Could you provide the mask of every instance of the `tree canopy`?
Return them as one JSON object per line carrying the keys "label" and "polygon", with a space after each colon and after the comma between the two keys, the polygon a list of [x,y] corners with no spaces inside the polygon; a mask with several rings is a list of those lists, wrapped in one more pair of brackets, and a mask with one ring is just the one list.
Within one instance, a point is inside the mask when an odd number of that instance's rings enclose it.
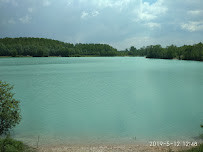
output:
{"label": "tree canopy", "polygon": [[173,59],[186,60],[190,60],[203,61],[203,44],[201,43],[197,43],[199,44],[190,45],[186,45],[179,47],[178,47],[174,45],[166,46],[168,47],[164,48],[160,45],[152,45],[138,49],[132,46],[129,51],[122,51],[124,52],[131,56],[146,56],[147,58],[151,58],[168,59]]}
{"label": "tree canopy", "polygon": [[42,38],[21,37],[19,38],[0,38],[0,56],[28,56],[39,57],[56,56],[69,57],[92,56],[145,56],[148,58],[172,59],[187,60],[192,60],[203,61],[203,45],[201,42],[197,44],[191,45],[186,45],[179,47],[172,45],[168,46],[164,48],[160,45],[152,45],[144,47],[138,49],[132,45],[129,49],[122,50],[124,51],[119,51],[111,46],[107,44],[84,44],[80,43],[76,44],[67,43],[55,40],[48,39]]}
{"label": "tree canopy", "polygon": [[60,41],[42,38],[27,38],[23,37],[25,38],[4,38],[0,39],[0,56],[14,56],[12,57],[19,56],[30,56],[37,57],[58,56],[66,57],[77,56],[114,56],[117,54],[117,50],[109,45],[105,44],[83,44],[79,43],[74,45],[75,44],[60,42]]}
{"label": "tree canopy", "polygon": [[21,118],[19,105],[19,101],[18,101],[13,98],[14,94],[11,91],[13,88],[14,87],[7,83],[6,82],[0,81],[0,135],[8,133],[8,131],[14,127],[20,122]]}

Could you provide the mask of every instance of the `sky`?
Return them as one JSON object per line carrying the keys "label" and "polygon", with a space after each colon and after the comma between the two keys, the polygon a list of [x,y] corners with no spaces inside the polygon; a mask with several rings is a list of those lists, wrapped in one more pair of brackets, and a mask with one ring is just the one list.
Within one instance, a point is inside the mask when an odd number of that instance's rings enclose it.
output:
{"label": "sky", "polygon": [[186,44],[193,44],[203,42],[203,0],[0,0],[0,37],[39,37],[48,38],[71,43],[102,43],[109,44],[119,50],[122,50],[134,46],[137,48],[144,46],[159,44],[164,47],[173,44],[179,46]]}

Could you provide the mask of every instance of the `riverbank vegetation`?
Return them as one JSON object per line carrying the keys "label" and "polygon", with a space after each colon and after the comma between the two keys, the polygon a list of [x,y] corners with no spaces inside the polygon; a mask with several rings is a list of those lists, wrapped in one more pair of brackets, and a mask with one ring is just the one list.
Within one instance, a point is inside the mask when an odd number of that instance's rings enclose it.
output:
{"label": "riverbank vegetation", "polygon": [[21,142],[19,141],[17,141],[9,137],[10,131],[13,128],[20,122],[21,118],[19,104],[20,103],[18,100],[14,99],[14,93],[12,93],[13,86],[7,83],[0,80],[0,152],[25,152],[23,151],[30,152],[34,150],[32,149]]}
{"label": "riverbank vegetation", "polygon": [[197,43],[199,44],[190,45],[186,45],[179,47],[178,47],[174,45],[168,46],[165,48],[161,47],[161,45],[151,45],[146,47],[140,48],[139,50],[135,49],[137,48],[131,47],[129,51],[132,55],[139,56],[145,56],[148,58],[168,59],[173,59],[186,60],[190,60],[203,61],[203,44],[201,43]]}
{"label": "riverbank vegetation", "polygon": [[114,48],[106,44],[80,44],[82,43],[76,44],[66,43],[54,40],[41,38],[2,38],[4,39],[0,39],[0,56],[14,56],[12,57],[19,56],[28,56],[39,57],[56,56],[69,57],[90,56],[116,56],[118,51]]}
{"label": "riverbank vegetation", "polygon": [[12,97],[15,95],[11,91],[13,88],[14,87],[9,84],[0,80],[0,136],[5,134],[5,135],[9,134],[10,129],[11,129],[16,126],[20,122],[21,118],[19,104],[20,102]]}
{"label": "riverbank vegetation", "polygon": [[0,138],[0,151],[3,152],[36,152],[36,150],[35,149],[30,147],[26,145],[20,141],[15,140],[9,137],[7,137],[3,139]]}
{"label": "riverbank vegetation", "polygon": [[178,151],[181,152],[203,152],[203,144],[201,144],[196,147],[194,147],[188,150]]}
{"label": "riverbank vegetation", "polygon": [[14,57],[25,56],[39,57],[58,56],[66,57],[97,56],[144,56],[148,58],[170,59],[189,60],[203,61],[203,44],[201,43],[196,44],[192,45],[186,45],[179,47],[174,45],[168,46],[164,48],[160,45],[152,45],[138,49],[132,45],[129,49],[119,51],[111,46],[106,44],[80,44],[82,43],[75,44],[67,43],[55,40],[48,39],[42,38],[29,38],[23,37],[25,38],[0,38],[0,56],[10,56]]}

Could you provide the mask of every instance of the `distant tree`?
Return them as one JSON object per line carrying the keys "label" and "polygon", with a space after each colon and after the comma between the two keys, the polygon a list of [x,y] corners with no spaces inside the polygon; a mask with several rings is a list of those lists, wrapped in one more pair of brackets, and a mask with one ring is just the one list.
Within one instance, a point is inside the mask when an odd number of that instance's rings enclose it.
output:
{"label": "distant tree", "polygon": [[185,45],[181,47],[178,47],[174,45],[169,46],[164,48],[160,45],[152,45],[139,48],[141,49],[136,49],[136,47],[132,46],[128,49],[120,51],[107,44],[84,44],[80,43],[76,44],[66,43],[55,40],[42,38],[36,38],[28,37],[30,38],[23,37],[18,38],[0,38],[0,56],[32,56],[36,57],[57,56],[67,57],[82,56],[87,56],[85,55],[92,56],[145,56],[149,58],[174,59],[193,60],[203,61],[203,44],[201,43],[196,44],[192,45]]}
{"label": "distant tree", "polygon": [[16,57],[18,53],[16,50],[17,49],[12,49],[14,50],[10,50],[12,51],[10,52],[12,57]]}
{"label": "distant tree", "polygon": [[0,43],[0,56],[8,56],[8,51],[6,46],[2,43]]}
{"label": "distant tree", "polygon": [[147,52],[147,56],[145,57],[150,58],[163,58],[163,47],[162,49],[161,45],[150,45],[152,46],[148,46],[146,47],[147,51],[145,52]]}
{"label": "distant tree", "polygon": [[136,56],[140,55],[139,54],[137,49],[133,46],[130,47],[129,55]]}
{"label": "distant tree", "polygon": [[14,88],[9,84],[0,80],[0,135],[8,133],[10,129],[11,129],[16,126],[20,122],[21,118],[19,105],[19,101],[18,101],[13,98],[14,95],[15,94],[10,91]]}
{"label": "distant tree", "polygon": [[169,45],[166,49],[166,52],[164,56],[165,59],[173,59],[175,56],[176,51],[177,53],[177,47],[173,45],[170,46]]}

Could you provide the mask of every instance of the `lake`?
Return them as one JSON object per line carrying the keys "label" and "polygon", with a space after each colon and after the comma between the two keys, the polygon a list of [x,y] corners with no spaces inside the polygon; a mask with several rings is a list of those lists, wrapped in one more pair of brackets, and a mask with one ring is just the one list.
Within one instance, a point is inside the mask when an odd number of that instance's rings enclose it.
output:
{"label": "lake", "polygon": [[72,58],[50,57],[48,58],[0,58],[0,79],[8,82],[14,85],[15,98],[21,101],[21,107],[22,121],[12,132],[13,136],[20,139],[24,139],[30,142],[36,140],[38,136],[49,144],[52,141],[63,142],[67,140],[92,140],[96,141],[125,140],[132,140],[134,139],[142,141],[157,140],[185,140],[197,136],[203,132],[199,125],[203,123],[203,62],[153,59],[148,59],[141,57],[90,57]]}

